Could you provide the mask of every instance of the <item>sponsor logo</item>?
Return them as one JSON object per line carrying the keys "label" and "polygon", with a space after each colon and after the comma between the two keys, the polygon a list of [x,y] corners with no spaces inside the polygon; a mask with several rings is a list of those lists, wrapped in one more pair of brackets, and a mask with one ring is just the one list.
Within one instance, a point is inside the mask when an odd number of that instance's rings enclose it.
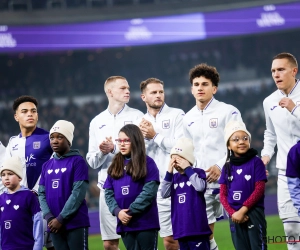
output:
{"label": "sponsor logo", "polygon": [[54,179],[52,182],[52,188],[55,189],[59,187],[59,179]]}
{"label": "sponsor logo", "polygon": [[122,195],[128,195],[129,193],[129,186],[124,186],[120,188],[122,189]]}
{"label": "sponsor logo", "polygon": [[233,193],[233,200],[240,200],[241,199],[241,195],[242,191],[233,191],[234,195]]}
{"label": "sponsor logo", "polygon": [[11,220],[7,221],[4,221],[5,227],[5,229],[10,229],[11,227]]}
{"label": "sponsor logo", "polygon": [[184,194],[178,194],[178,202],[181,203],[185,203],[186,199],[186,193],[182,193]]}
{"label": "sponsor logo", "polygon": [[188,124],[188,126],[190,126],[195,122],[190,122],[192,123]]}
{"label": "sponsor logo", "polygon": [[105,123],[104,125],[102,125],[98,128],[101,129],[105,126],[106,126]]}
{"label": "sponsor logo", "polygon": [[272,106],[274,107],[270,108],[271,112],[272,111],[278,106]]}

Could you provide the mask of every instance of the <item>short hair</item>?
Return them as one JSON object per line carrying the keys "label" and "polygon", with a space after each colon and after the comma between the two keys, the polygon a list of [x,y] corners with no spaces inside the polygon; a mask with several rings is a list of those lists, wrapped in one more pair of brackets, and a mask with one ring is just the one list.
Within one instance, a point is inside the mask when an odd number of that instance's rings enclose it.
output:
{"label": "short hair", "polygon": [[164,82],[159,79],[155,78],[149,78],[145,80],[140,83],[140,89],[142,93],[143,93],[148,84],[152,83],[156,83],[159,84],[164,85]]}
{"label": "short hair", "polygon": [[213,85],[217,87],[220,80],[220,76],[215,67],[207,65],[208,64],[203,63],[193,67],[189,72],[189,75],[190,83],[193,84],[193,79],[203,76],[204,77],[211,80]]}
{"label": "short hair", "polygon": [[107,86],[119,79],[127,81],[128,80],[124,77],[120,76],[111,76],[107,78],[104,84],[104,91],[107,92]]}
{"label": "short hair", "polygon": [[296,59],[295,56],[292,55],[292,54],[285,52],[281,52],[283,53],[280,53],[273,57],[273,62],[276,59],[287,59],[294,67],[298,68],[298,64]]}
{"label": "short hair", "polygon": [[13,107],[14,113],[18,109],[19,105],[25,102],[30,102],[34,104],[35,104],[36,107],[38,107],[38,103],[37,99],[31,96],[30,96],[25,95],[21,96],[14,100]]}

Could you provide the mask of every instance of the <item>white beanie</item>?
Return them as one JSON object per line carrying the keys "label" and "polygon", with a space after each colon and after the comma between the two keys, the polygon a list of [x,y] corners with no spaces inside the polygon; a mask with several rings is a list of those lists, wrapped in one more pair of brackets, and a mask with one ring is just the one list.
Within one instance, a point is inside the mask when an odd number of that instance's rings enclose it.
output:
{"label": "white beanie", "polygon": [[17,175],[22,179],[23,177],[23,166],[21,160],[18,156],[12,156],[4,161],[1,167],[0,172],[1,173],[5,170],[9,170],[13,172]]}
{"label": "white beanie", "polygon": [[176,143],[173,147],[170,153],[170,156],[175,155],[175,154],[180,156],[184,158],[192,164],[194,164],[195,160],[194,153],[194,148],[192,140],[191,140],[187,138],[179,138],[176,142]]}
{"label": "white beanie", "polygon": [[250,135],[249,130],[248,132],[244,123],[240,121],[229,121],[225,127],[224,132],[224,140],[227,146],[227,143],[229,139],[232,135],[234,133],[238,131],[243,131],[247,134],[249,135],[249,136],[251,140],[251,133]]}
{"label": "white beanie", "polygon": [[51,134],[57,132],[55,133],[59,133],[65,136],[68,141],[69,141],[70,145],[72,145],[72,142],[74,135],[73,136],[74,131],[74,126],[71,122],[64,120],[58,120],[53,126],[50,131],[49,138]]}

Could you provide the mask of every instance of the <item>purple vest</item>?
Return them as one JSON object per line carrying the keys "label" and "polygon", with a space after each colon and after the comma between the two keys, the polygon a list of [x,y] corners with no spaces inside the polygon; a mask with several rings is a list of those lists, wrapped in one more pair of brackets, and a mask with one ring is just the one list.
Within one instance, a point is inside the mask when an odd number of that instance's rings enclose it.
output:
{"label": "purple vest", "polygon": [[300,160],[300,141],[292,147],[289,152],[287,158],[287,163],[286,176],[294,178],[300,178],[300,166],[299,168]]}
{"label": "purple vest", "polygon": [[[174,239],[177,239],[189,236],[211,235],[211,231],[208,225],[206,210],[206,204],[204,196],[205,190],[202,192],[197,192],[189,180],[188,175],[176,173],[173,177],[173,182],[171,188],[171,215],[173,231],[173,235]],[[206,180],[205,172],[201,169],[195,168],[193,170],[197,173],[200,178]]]}
{"label": "purple vest", "polygon": [[[131,177],[124,170],[124,175],[119,179],[114,179],[108,175],[107,179],[103,187],[114,190],[115,199],[118,205],[122,209],[128,209],[129,207],[135,200],[142,191],[143,187],[146,182],[155,181],[159,182],[159,171],[153,159],[147,156],[147,176],[143,179],[137,181],[133,181]],[[136,231],[146,230],[153,229],[159,229],[158,209],[156,199],[154,199],[152,203],[146,210],[139,214],[133,215],[133,216],[130,222],[127,226],[124,226],[118,218],[117,226],[117,233],[119,234],[123,232]],[[127,163],[125,160],[125,164]]]}
{"label": "purple vest", "polygon": [[[219,183],[227,185],[228,194],[227,198],[230,206],[237,211],[242,207],[244,202],[248,199],[253,192],[255,188],[255,183],[259,181],[267,181],[266,173],[266,169],[262,161],[259,157],[255,156],[247,162],[239,166],[231,165],[231,171],[232,179],[231,183],[228,179],[228,175],[225,173],[226,167],[223,167],[222,172]],[[264,196],[257,202],[256,206],[264,208]]]}
{"label": "purple vest", "polygon": [[35,194],[28,190],[24,190],[11,194],[3,193],[0,197],[0,207],[1,239],[1,245],[2,249],[13,249],[32,250],[34,245],[33,228],[33,218],[35,214],[41,211],[39,204],[38,199]]}
{"label": "purple vest", "polygon": [[[43,166],[43,168],[40,181],[40,185],[45,186],[46,200],[52,214],[56,217],[60,214],[66,202],[71,195],[73,183],[79,181],[88,181],[88,169],[87,165],[82,156],[78,155],[74,155],[66,158],[61,159],[57,159],[53,158],[46,162]],[[88,214],[88,210],[85,199],[78,210],[71,219],[66,222],[65,226],[67,230],[83,227],[88,227],[90,226]]]}

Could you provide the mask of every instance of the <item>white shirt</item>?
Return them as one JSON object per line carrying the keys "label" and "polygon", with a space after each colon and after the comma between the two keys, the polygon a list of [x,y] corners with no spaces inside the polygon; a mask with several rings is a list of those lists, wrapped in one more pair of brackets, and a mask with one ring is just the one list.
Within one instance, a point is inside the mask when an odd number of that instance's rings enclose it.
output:
{"label": "white shirt", "polygon": [[[274,153],[274,148],[277,143],[278,150],[276,160],[276,167],[284,171],[284,173],[286,169],[287,157],[288,153],[291,147],[297,143],[300,139],[300,107],[298,107],[300,104],[300,82],[298,79],[294,87],[288,95],[279,90],[277,90],[270,95],[264,100],[263,105],[265,114],[266,124],[266,129],[264,135],[264,147],[261,153],[262,156],[268,155],[271,159]],[[290,113],[286,108],[282,108],[279,106],[279,102],[283,97],[287,97],[292,99],[296,105],[296,107]]]}
{"label": "white shirt", "polygon": [[[95,169],[99,168],[100,170],[98,173],[98,187],[101,189],[107,177],[107,170],[110,165],[115,154],[118,150],[115,143],[115,138],[117,140],[120,129],[125,125],[134,123],[143,116],[142,112],[136,109],[131,108],[124,104],[124,108],[115,115],[109,112],[109,110],[107,109],[98,115],[91,121],[89,129],[89,147],[88,152],[86,158],[91,168]],[[113,141],[115,145],[115,149],[113,153],[104,154],[100,151],[99,146],[106,138],[111,136]]]}
{"label": "white shirt", "polygon": [[2,164],[5,158],[5,154],[6,148],[5,147],[1,142],[0,140],[0,166],[2,166]]}
{"label": "white shirt", "polygon": [[168,166],[170,159],[170,152],[173,147],[178,139],[183,136],[182,123],[183,118],[185,114],[183,110],[175,108],[172,108],[164,104],[155,118],[148,112],[143,116],[147,121],[151,122],[156,133],[155,137],[151,140],[145,139],[146,149],[147,155],[153,158],[159,170],[160,178],[160,182],[162,182],[165,176]]}
{"label": "white shirt", "polygon": [[[195,167],[205,170],[216,164],[221,170],[225,163],[227,154],[227,147],[224,138],[224,129],[227,123],[232,120],[242,121],[241,115],[238,109],[231,105],[224,103],[212,98],[203,110],[201,110],[195,105],[185,116],[183,120],[183,126],[184,136],[193,140],[194,148],[194,154],[196,161]],[[220,185],[216,182],[210,185],[210,187],[217,187]]]}

